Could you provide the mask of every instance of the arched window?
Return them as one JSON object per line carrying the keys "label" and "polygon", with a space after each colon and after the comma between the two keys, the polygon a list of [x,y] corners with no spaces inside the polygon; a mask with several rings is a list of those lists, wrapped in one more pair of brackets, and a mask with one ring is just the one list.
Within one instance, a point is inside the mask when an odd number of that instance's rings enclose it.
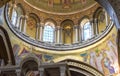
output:
{"label": "arched window", "polygon": [[17,12],[14,8],[13,10],[11,20],[12,24],[15,26],[16,26],[17,20]]}
{"label": "arched window", "polygon": [[92,30],[90,22],[89,22],[85,23],[85,25],[83,27],[83,36],[84,40],[90,39],[92,35]]}
{"label": "arched window", "polygon": [[47,22],[45,25],[43,35],[43,41],[48,42],[54,42],[54,24],[50,22]]}
{"label": "arched window", "polygon": [[86,18],[82,20],[80,24],[81,26],[82,38],[82,40],[86,41],[87,40],[91,38],[92,37],[92,33],[93,29],[92,31],[92,26],[88,18]]}

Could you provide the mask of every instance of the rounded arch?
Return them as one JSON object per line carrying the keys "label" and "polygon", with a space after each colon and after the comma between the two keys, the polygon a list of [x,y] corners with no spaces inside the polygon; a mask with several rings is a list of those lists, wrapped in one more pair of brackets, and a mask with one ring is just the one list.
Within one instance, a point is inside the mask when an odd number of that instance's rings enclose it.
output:
{"label": "rounded arch", "polygon": [[55,26],[53,27],[57,26],[57,22],[53,19],[52,18],[48,18],[44,20],[44,23],[50,22],[54,24]]}
{"label": "rounded arch", "polygon": [[61,41],[65,44],[70,44],[74,43],[74,36],[73,32],[74,34],[73,30],[74,26],[74,22],[72,20],[68,19],[64,20],[61,24],[62,30],[62,40],[64,41]]}
{"label": "rounded arch", "polygon": [[44,22],[45,25],[44,26],[43,36],[43,40],[44,42],[48,42],[52,43],[55,42],[55,24],[56,22],[54,20],[50,19],[46,19]]}
{"label": "rounded arch", "polygon": [[83,62],[72,59],[66,59],[59,62],[64,62],[68,64],[69,70],[69,71],[74,72],[76,72],[82,74],[86,76],[86,75],[95,76],[104,76],[102,73],[95,68]]}
{"label": "rounded arch", "polygon": [[[0,44],[0,49],[1,51],[0,51],[0,60],[3,59],[4,62],[6,66],[7,64],[12,64],[12,65],[15,65],[15,58],[14,58],[13,50],[12,50],[11,42],[10,42],[9,36],[6,30],[0,25],[0,42],[1,44]],[[1,63],[0,64],[1,65]],[[4,64],[3,65],[4,65]]]}
{"label": "rounded arch", "polygon": [[79,18],[78,24],[80,25],[83,19],[90,19],[89,16],[86,15],[84,16],[80,19]]}
{"label": "rounded arch", "polygon": [[91,23],[89,17],[86,16],[82,18],[80,22],[79,26],[81,30],[81,37],[82,35],[81,40],[84,41],[89,40],[92,36],[92,31],[93,31]]}
{"label": "rounded arch", "polygon": [[81,28],[88,22],[90,22],[90,20],[88,16],[86,16],[82,18],[79,24]]}
{"label": "rounded arch", "polygon": [[61,27],[63,27],[67,24],[73,25],[74,27],[74,22],[72,20],[68,19],[65,20],[61,22]]}
{"label": "rounded arch", "polygon": [[102,7],[98,7],[94,12],[93,17],[93,19],[98,18],[99,13],[102,12],[103,8]]}
{"label": "rounded arch", "polygon": [[[21,3],[19,3],[16,5],[17,7],[18,8],[22,11],[20,11],[24,16],[26,13],[24,9],[24,8]],[[17,8],[17,10],[18,10],[18,9]]]}
{"label": "rounded arch", "polygon": [[[23,76],[27,76],[25,75],[30,71],[38,71],[38,68],[40,64],[40,60],[33,54],[28,54],[25,58],[24,57],[22,61],[21,59],[20,67],[22,70],[22,72],[21,72]],[[31,67],[31,65],[32,65],[32,66]]]}
{"label": "rounded arch", "polygon": [[38,32],[40,25],[39,26],[40,21],[39,17],[34,13],[30,13],[28,16],[28,17],[26,21],[27,25],[26,23],[26,34],[34,39],[38,39]]}
{"label": "rounded arch", "polygon": [[38,17],[39,16],[34,13],[30,13],[29,16],[29,17],[33,17],[31,18],[35,19],[36,23],[39,23],[40,22],[40,18]]}
{"label": "rounded arch", "polygon": [[39,66],[41,62],[41,60],[37,58],[38,57],[33,54],[27,54],[21,61],[20,66],[21,68],[23,64],[28,61],[31,60],[35,61],[38,65]]}
{"label": "rounded arch", "polygon": [[120,29],[120,20],[119,22],[120,18],[119,15],[118,15],[120,11],[117,10],[117,6],[119,5],[119,0],[114,1],[114,2],[110,0],[94,0],[97,2],[106,9],[107,13],[109,14],[111,18],[114,22],[116,26],[117,29]]}

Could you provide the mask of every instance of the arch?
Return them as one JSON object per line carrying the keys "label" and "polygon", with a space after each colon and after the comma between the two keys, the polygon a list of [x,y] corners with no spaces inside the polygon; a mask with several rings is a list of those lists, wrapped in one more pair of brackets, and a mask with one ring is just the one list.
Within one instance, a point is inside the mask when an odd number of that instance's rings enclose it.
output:
{"label": "arch", "polygon": [[101,12],[103,8],[102,7],[98,7],[94,12],[93,17],[93,19],[98,18],[99,13]]}
{"label": "arch", "polygon": [[1,57],[4,61],[6,66],[8,63],[9,63],[13,65],[15,65],[15,60],[12,48],[11,43],[7,32],[0,24],[0,44],[1,42],[0,47],[0,51],[1,49],[0,54],[0,59]]}
{"label": "arch", "polygon": [[70,71],[72,71],[77,72],[81,74],[81,73],[86,76],[86,75],[95,76],[104,76],[102,73],[95,68],[83,62],[78,61],[73,59],[66,59],[59,62],[66,62],[68,65]]}
{"label": "arch", "polygon": [[[41,62],[40,61],[34,54],[27,54],[26,57],[21,60],[20,67],[22,70],[22,72],[21,72],[23,76],[26,76],[27,72],[34,71],[38,71],[38,68]],[[32,66],[31,67],[31,65],[32,65]]]}
{"label": "arch", "polygon": [[26,13],[23,6],[21,6],[23,5],[19,3],[16,5],[18,9],[19,7],[20,9],[22,14],[25,15]]}
{"label": "arch", "polygon": [[74,25],[74,22],[72,20],[68,19],[65,20],[64,19],[61,23],[61,25],[63,28],[65,24],[69,23],[73,25]]}
{"label": "arch", "polygon": [[40,21],[39,17],[35,14],[34,13],[30,13],[28,16],[26,23],[27,23],[26,28],[26,34],[32,38],[34,39],[38,39],[38,32],[40,25],[39,26]]}
{"label": "arch", "polygon": [[48,18],[44,20],[44,23],[49,22],[55,23],[53,24],[56,26],[57,26],[57,22],[53,19],[52,18]]}
{"label": "arch", "polygon": [[[120,30],[120,21],[119,23],[120,18],[118,14],[116,13],[120,12],[116,9],[118,7],[116,6],[117,4],[118,6],[119,2],[118,1],[120,0],[116,1],[112,2],[114,1],[108,0],[94,0],[97,2],[106,9],[107,12],[110,16],[114,22],[118,30],[119,28]],[[113,3],[117,3],[116,4],[115,6],[115,4]]]}
{"label": "arch", "polygon": [[36,23],[39,23],[40,22],[40,18],[38,17],[39,16],[34,13],[30,13],[29,16],[35,19]]}
{"label": "arch", "polygon": [[61,24],[62,30],[62,39],[64,44],[72,44],[74,40],[73,39],[73,35],[74,37],[73,33],[74,23],[72,20],[68,19],[64,20]]}
{"label": "arch", "polygon": [[38,65],[39,66],[41,62],[42,61],[38,59],[34,54],[28,53],[21,61],[20,66],[21,68],[23,64],[28,61],[31,60],[35,61]]}
{"label": "arch", "polygon": [[53,22],[49,21],[48,20],[45,24],[43,34],[43,41],[48,42],[56,42],[54,41],[55,39],[55,26]]}
{"label": "arch", "polygon": [[78,24],[81,24],[82,20],[86,18],[86,19],[90,19],[89,16],[86,15],[84,16],[80,19],[79,18]]}
{"label": "arch", "polygon": [[81,37],[82,35],[81,40],[85,41],[91,38],[92,36],[92,30],[93,32],[92,25],[91,24],[88,16],[83,16],[85,17],[81,18],[79,26],[80,26],[81,32]]}
{"label": "arch", "polygon": [[101,7],[98,7],[95,11],[93,15],[93,21],[94,27],[99,31],[95,33],[99,33],[99,34],[103,32],[106,28],[106,25],[107,27],[110,23],[111,22],[110,17],[107,13],[105,9]]}

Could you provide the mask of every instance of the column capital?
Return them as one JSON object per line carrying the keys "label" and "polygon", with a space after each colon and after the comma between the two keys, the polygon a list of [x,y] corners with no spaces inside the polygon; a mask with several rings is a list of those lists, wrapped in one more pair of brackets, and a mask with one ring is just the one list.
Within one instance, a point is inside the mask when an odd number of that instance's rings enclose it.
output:
{"label": "column capital", "polygon": [[61,29],[61,26],[56,26],[56,29],[59,30]]}
{"label": "column capital", "polygon": [[74,29],[80,28],[79,27],[79,25],[74,25]]}
{"label": "column capital", "polygon": [[24,15],[24,18],[27,19],[28,17],[28,15]]}
{"label": "column capital", "polygon": [[22,18],[24,18],[24,15],[19,16]]}
{"label": "column capital", "polygon": [[40,23],[36,23],[36,26],[39,27],[40,25]]}
{"label": "column capital", "polygon": [[42,27],[45,25],[42,21],[40,24],[41,28]]}
{"label": "column capital", "polygon": [[94,22],[97,23],[98,21],[98,19],[96,18],[94,18]]}

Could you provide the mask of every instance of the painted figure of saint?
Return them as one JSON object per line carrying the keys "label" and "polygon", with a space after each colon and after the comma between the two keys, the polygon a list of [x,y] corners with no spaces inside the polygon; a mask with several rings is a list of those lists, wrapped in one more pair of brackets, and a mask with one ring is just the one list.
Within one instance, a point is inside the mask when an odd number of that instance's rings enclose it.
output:
{"label": "painted figure of saint", "polygon": [[96,68],[96,53],[94,52],[90,52],[90,65]]}
{"label": "painted figure of saint", "polygon": [[109,72],[111,75],[115,73],[114,67],[112,65],[109,58],[107,56],[105,59],[104,57],[103,63],[104,61],[104,65],[109,71]]}
{"label": "painted figure of saint", "polygon": [[103,73],[102,62],[103,57],[102,52],[99,52],[96,58],[96,61],[97,69]]}

